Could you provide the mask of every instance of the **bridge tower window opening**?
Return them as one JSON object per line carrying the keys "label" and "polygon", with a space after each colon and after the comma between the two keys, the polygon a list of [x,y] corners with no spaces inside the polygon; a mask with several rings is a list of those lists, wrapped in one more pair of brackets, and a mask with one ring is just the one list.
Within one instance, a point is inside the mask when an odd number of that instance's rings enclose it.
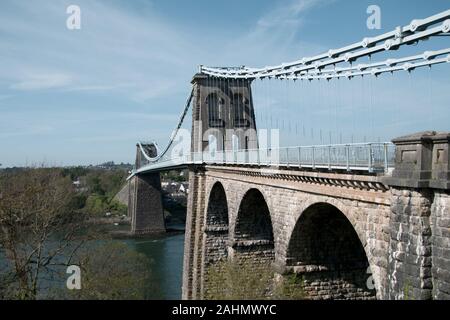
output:
{"label": "bridge tower window opening", "polygon": [[232,150],[235,151],[236,151],[240,150],[239,139],[239,137],[235,134],[233,134],[232,137]]}
{"label": "bridge tower window opening", "polygon": [[224,99],[220,97],[217,93],[212,93],[208,95],[206,102],[207,102],[208,110],[208,117],[209,127],[216,128],[223,128],[225,125],[225,123],[221,116],[223,112],[224,108]]}
{"label": "bridge tower window opening", "polygon": [[234,119],[235,127],[240,128],[245,127],[249,127],[250,123],[246,116],[249,112],[249,100],[241,93],[236,93],[233,95],[234,113]]}
{"label": "bridge tower window opening", "polygon": [[216,136],[211,134],[211,135],[208,136],[208,147],[209,153],[213,158],[218,150],[218,142]]}

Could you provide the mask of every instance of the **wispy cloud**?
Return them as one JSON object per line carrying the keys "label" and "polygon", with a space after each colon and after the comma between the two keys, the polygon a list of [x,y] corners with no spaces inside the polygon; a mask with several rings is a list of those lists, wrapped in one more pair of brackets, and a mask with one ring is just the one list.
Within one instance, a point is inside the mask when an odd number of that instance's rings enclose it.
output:
{"label": "wispy cloud", "polygon": [[35,90],[48,89],[59,88],[67,86],[72,82],[72,78],[70,75],[61,73],[35,73],[31,74],[24,75],[20,81],[11,85],[10,87],[11,89],[27,91],[30,90]]}
{"label": "wispy cloud", "polygon": [[[142,1],[135,3],[141,10],[146,12],[145,16],[127,8],[126,4],[80,0],[76,3],[82,8],[82,30],[70,31],[65,28],[66,6],[70,3],[64,1],[43,1],[38,4],[10,1],[5,5],[10,9],[0,12],[0,32],[6,35],[0,44],[2,71],[0,75],[0,83],[6,84],[10,89],[26,91],[32,90],[61,89],[73,92],[114,92],[135,101],[144,102],[164,95],[174,86],[171,79],[184,77],[192,70],[191,57],[197,53],[189,34],[175,28],[168,22],[159,18],[153,11],[151,3]],[[14,19],[10,12],[20,15],[20,19]],[[27,70],[18,77],[17,70]],[[45,12],[45,18],[38,13]],[[45,70],[36,72],[30,70]]]}
{"label": "wispy cloud", "polygon": [[[0,12],[0,30],[8,36],[0,44],[1,56],[5,66],[0,77],[0,81],[17,90],[31,90],[60,89],[71,92],[114,92],[139,103],[144,103],[185,89],[185,84],[199,63],[222,64],[236,64],[251,61],[255,64],[280,62],[293,54],[310,53],[319,50],[320,46],[296,39],[304,16],[309,10],[334,0],[298,0],[282,3],[257,19],[253,27],[230,38],[225,38],[203,31],[202,38],[195,32],[184,30],[168,19],[163,19],[155,13],[151,2],[138,1],[138,6],[145,15],[133,10],[125,10],[120,6],[104,2],[79,0],[83,19],[82,30],[69,32],[64,25],[66,1],[44,1],[39,4],[39,10],[33,10],[34,6],[24,2],[8,3],[21,12],[21,19],[13,19],[7,12]],[[17,70],[50,70],[43,72],[28,72],[17,78]],[[38,11],[47,13],[45,17],[34,13]]]}
{"label": "wispy cloud", "polygon": [[122,84],[118,83],[120,84],[104,85],[94,85],[96,84],[89,85],[71,86],[65,90],[68,92],[104,92],[109,91],[118,90],[126,88],[130,88],[135,87],[135,84],[126,83]]}
{"label": "wispy cloud", "polygon": [[51,126],[47,125],[31,125],[33,126],[17,128],[17,130],[11,131],[0,131],[0,138],[8,138],[33,135],[34,136],[39,135],[43,135],[52,133],[55,129]]}
{"label": "wispy cloud", "polygon": [[[306,41],[301,35],[302,28],[305,23],[305,17],[308,12],[313,9],[334,2],[334,0],[292,0],[287,2],[281,2],[270,11],[259,17],[254,25],[246,32],[232,40],[227,46],[226,54],[231,61],[242,61],[252,66],[264,66],[270,64],[277,64],[285,61],[294,60],[304,56],[314,54],[320,52],[325,49],[320,43]],[[235,48],[241,49],[237,52]]]}
{"label": "wispy cloud", "polygon": [[275,27],[279,28],[280,26],[287,25],[291,27],[296,26],[296,27],[300,26],[303,21],[303,14],[310,10],[314,8],[328,3],[333,2],[333,0],[296,0],[292,1],[286,5],[275,8],[273,11],[261,17],[258,21],[257,25],[261,28],[270,28]]}

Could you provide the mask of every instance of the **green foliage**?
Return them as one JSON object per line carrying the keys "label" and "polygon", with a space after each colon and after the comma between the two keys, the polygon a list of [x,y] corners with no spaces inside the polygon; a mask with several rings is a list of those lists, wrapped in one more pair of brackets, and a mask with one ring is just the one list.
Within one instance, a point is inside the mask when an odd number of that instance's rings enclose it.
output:
{"label": "green foliage", "polygon": [[412,300],[413,298],[411,293],[412,289],[412,288],[409,281],[407,281],[404,286],[403,291],[404,300]]}
{"label": "green foliage", "polygon": [[126,170],[110,170],[92,169],[88,169],[84,175],[78,177],[82,183],[88,190],[89,194],[105,195],[109,197],[113,197],[120,189],[125,181],[127,174]]}
{"label": "green foliage", "polygon": [[269,264],[260,264],[256,265],[242,261],[220,261],[210,266],[207,271],[207,291],[204,297],[209,300],[255,300],[268,299],[291,300],[302,300],[307,298],[304,292],[304,280],[302,276],[295,274],[286,275],[277,277]]}
{"label": "green foliage", "polygon": [[85,212],[91,215],[96,215],[103,216],[106,212],[110,212],[113,215],[123,215],[127,213],[127,207],[117,201],[112,199],[112,200],[105,196],[93,194],[89,196],[88,195],[84,209]]}
{"label": "green foliage", "polygon": [[269,293],[273,278],[273,272],[269,266],[265,265],[258,266],[257,270],[250,264],[243,261],[238,262],[226,261],[221,261],[211,265],[207,272],[208,290],[205,298],[211,300],[253,300],[266,299],[269,297]]}
{"label": "green foliage", "polygon": [[[188,177],[188,174],[186,170],[182,171],[177,170],[173,170],[171,171],[165,172],[161,174],[161,178],[163,181],[176,182],[183,182],[187,181]],[[184,175],[180,175],[181,172],[184,172]]]}
{"label": "green foliage", "polygon": [[291,274],[283,276],[282,280],[277,283],[274,287],[273,297],[276,299],[285,300],[302,300],[306,299],[306,295],[304,291],[304,280],[303,276],[296,274]]}
{"label": "green foliage", "polygon": [[81,269],[81,290],[77,290],[69,291],[65,289],[61,292],[56,293],[56,297],[64,297],[70,299],[95,300],[140,299],[145,299],[148,295],[148,284],[150,277],[150,261],[142,254],[134,251],[125,244],[113,241],[108,241],[98,245],[87,247],[79,253],[75,264],[79,265]]}
{"label": "green foliage", "polygon": [[85,207],[87,199],[87,196],[84,194],[74,194],[71,200],[70,201],[70,207],[74,209],[72,210],[79,210]]}
{"label": "green foliage", "polygon": [[[110,212],[114,215],[121,215],[126,214],[128,208],[113,199],[123,185],[127,174],[125,170],[114,170],[75,168],[63,169],[63,174],[79,178],[82,183],[82,191],[74,200],[74,207],[78,208],[91,215],[99,215],[103,216],[106,212]],[[85,174],[80,176],[79,174]]]}
{"label": "green foliage", "polygon": [[89,170],[87,168],[78,166],[79,167],[63,168],[62,171],[62,175],[65,177],[69,176],[71,180],[74,181],[79,178],[79,177],[84,176],[87,174]]}
{"label": "green foliage", "polygon": [[105,196],[94,194],[87,196],[87,198],[86,203],[84,209],[86,212],[92,215],[104,215],[107,210],[107,199]]}
{"label": "green foliage", "polygon": [[115,200],[113,200],[109,202],[109,210],[112,214],[119,215],[126,215],[127,213],[128,207],[125,205]]}
{"label": "green foliage", "polygon": [[88,173],[85,179],[86,179],[86,185],[88,189],[91,194],[101,195],[105,195],[105,191],[101,185],[100,175],[96,172],[91,172],[89,173]]}

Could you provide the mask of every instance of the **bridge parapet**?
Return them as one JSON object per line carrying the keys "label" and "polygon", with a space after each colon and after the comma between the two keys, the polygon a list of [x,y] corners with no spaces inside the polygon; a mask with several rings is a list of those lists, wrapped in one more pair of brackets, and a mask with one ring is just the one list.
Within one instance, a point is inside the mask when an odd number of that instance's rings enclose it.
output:
{"label": "bridge parapet", "polygon": [[450,133],[438,133],[434,131],[427,131],[414,134],[392,140],[396,147],[395,156],[395,169],[391,177],[384,180],[390,185],[399,187],[422,188],[450,189],[450,170],[449,151]]}
{"label": "bridge parapet", "polygon": [[355,171],[370,173],[390,173],[395,164],[394,158],[395,152],[395,146],[390,143],[361,143],[359,144],[325,145],[258,149],[240,150],[228,150],[224,151],[210,150],[203,152],[193,152],[186,154],[177,154],[160,159],[156,162],[150,163],[145,163],[137,169],[136,173],[143,172],[157,171],[191,165],[233,165],[267,167],[278,167],[304,169],[322,171],[334,171],[338,170],[350,172]]}

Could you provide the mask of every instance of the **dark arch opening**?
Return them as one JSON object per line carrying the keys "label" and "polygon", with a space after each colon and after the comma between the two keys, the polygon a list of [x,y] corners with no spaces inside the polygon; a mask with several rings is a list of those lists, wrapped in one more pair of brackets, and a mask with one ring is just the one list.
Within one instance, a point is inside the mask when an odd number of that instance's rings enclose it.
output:
{"label": "dark arch opening", "polygon": [[369,263],[361,242],[351,223],[340,210],[330,204],[320,203],[312,206],[305,210],[296,224],[288,246],[286,263],[289,269],[302,277],[305,293],[314,299],[366,299],[375,297],[375,292],[368,283],[369,277],[368,271]]}
{"label": "dark arch opening", "polygon": [[213,263],[220,260],[226,259],[228,255],[227,252],[229,219],[228,214],[228,205],[225,191],[221,183],[217,182],[214,185],[210,193],[207,210],[205,231],[206,235],[205,239],[206,241],[205,245],[206,255],[208,258],[207,264]]}
{"label": "dark arch opening", "polygon": [[217,181],[211,190],[208,203],[207,216],[207,226],[217,226],[228,227],[228,207],[226,195],[225,191],[221,183]]}
{"label": "dark arch opening", "polygon": [[257,189],[252,189],[246,193],[240,205],[237,218],[235,234],[237,240],[263,240],[271,242],[273,245],[273,232],[269,209],[263,195]]}
{"label": "dark arch opening", "polygon": [[238,254],[243,253],[242,257],[247,257],[253,259],[258,256],[258,262],[264,263],[268,261],[272,261],[274,257],[274,240],[272,223],[268,206],[261,192],[255,189],[250,189],[245,195],[241,202],[237,217],[234,236],[235,238],[234,248]]}

